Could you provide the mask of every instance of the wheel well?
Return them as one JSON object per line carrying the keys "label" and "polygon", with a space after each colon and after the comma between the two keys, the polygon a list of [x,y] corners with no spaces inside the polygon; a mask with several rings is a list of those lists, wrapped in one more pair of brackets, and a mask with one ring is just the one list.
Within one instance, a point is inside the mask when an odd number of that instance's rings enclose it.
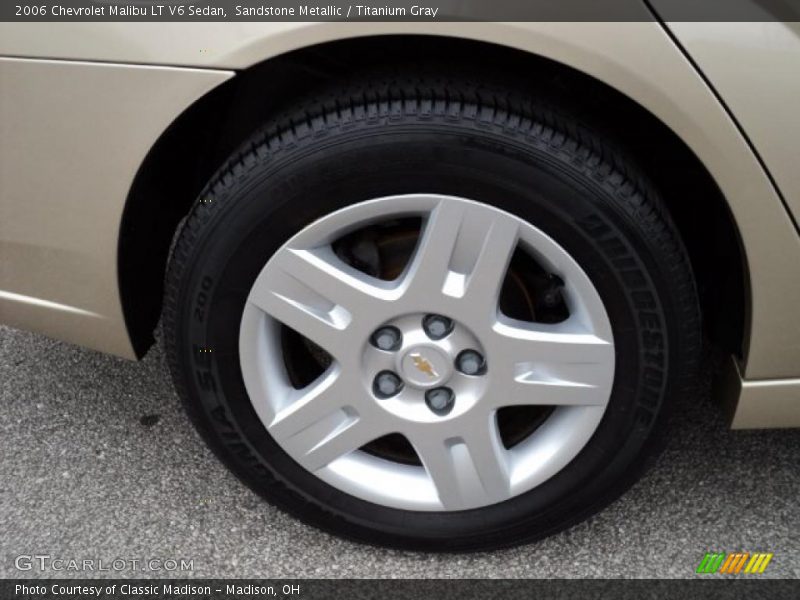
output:
{"label": "wheel well", "polygon": [[457,67],[459,71],[492,72],[501,64],[505,73],[515,73],[517,86],[545,88],[560,101],[574,107],[597,129],[608,132],[631,153],[660,190],[688,248],[697,282],[707,338],[728,352],[743,356],[747,301],[747,271],[738,231],[723,195],[699,159],[669,128],[633,100],[590,76],[550,60],[513,49],[482,42],[430,36],[379,36],[332,42],[288,53],[251,67],[203,97],[181,114],[156,142],[140,168],[129,193],[121,225],[118,256],[119,285],[126,322],[136,354],[140,356],[150,347],[160,314],[167,257],[175,231],[208,180],[234,150],[263,122],[308,92],[363,70],[402,65],[415,68],[432,63]]}

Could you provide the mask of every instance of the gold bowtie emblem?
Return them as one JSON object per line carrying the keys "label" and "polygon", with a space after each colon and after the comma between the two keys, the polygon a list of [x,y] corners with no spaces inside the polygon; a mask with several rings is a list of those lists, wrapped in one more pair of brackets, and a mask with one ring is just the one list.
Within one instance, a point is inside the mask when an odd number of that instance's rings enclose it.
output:
{"label": "gold bowtie emblem", "polygon": [[416,368],[421,372],[427,374],[430,378],[434,378],[438,377],[438,373],[434,369],[432,364],[419,353],[412,353],[410,356]]}

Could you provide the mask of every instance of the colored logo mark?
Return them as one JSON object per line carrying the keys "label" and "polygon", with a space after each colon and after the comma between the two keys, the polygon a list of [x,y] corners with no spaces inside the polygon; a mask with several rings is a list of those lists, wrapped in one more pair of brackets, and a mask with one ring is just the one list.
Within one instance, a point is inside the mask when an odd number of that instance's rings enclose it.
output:
{"label": "colored logo mark", "polygon": [[700,564],[697,568],[696,573],[707,574],[719,573],[722,574],[759,574],[764,572],[774,555],[773,553],[751,553],[747,552],[729,553],[719,552],[721,553],[706,553]]}
{"label": "colored logo mark", "polygon": [[415,366],[419,371],[426,374],[431,378],[435,378],[439,376],[430,362],[419,353],[413,353],[410,355]]}

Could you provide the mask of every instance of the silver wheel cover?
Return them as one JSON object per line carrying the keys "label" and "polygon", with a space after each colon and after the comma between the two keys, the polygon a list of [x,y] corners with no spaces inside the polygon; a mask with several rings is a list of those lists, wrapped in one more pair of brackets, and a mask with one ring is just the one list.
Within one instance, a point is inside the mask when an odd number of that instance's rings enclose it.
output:
{"label": "silver wheel cover", "polygon": [[[346,207],[310,224],[281,247],[265,265],[249,293],[241,322],[239,348],[243,380],[256,413],[272,437],[297,463],[337,489],[372,503],[405,510],[446,511],[477,508],[506,500],[538,486],[564,468],[583,449],[599,425],[609,400],[616,365],[611,326],[598,292],[578,264],[549,236],[516,216],[486,204],[451,196],[415,194],[379,198]],[[333,251],[331,243],[345,234],[375,222],[405,216],[422,216],[423,226],[415,252],[401,277],[387,283],[347,266]],[[519,244],[544,268],[562,278],[569,317],[556,325],[511,320],[498,310],[498,299],[512,254]],[[287,375],[280,343],[280,322],[293,329],[326,350],[334,360],[326,372],[301,391],[293,388]],[[495,419],[498,408],[516,405],[550,405],[557,408],[529,437],[508,450],[503,446]],[[401,433],[411,444],[425,467],[397,463],[359,450],[365,444],[390,433]],[[467,377],[451,367],[455,353],[477,345],[489,366],[484,375]],[[434,414],[421,398],[430,385],[449,385],[457,397],[448,415]],[[458,325],[445,340],[430,341],[421,327],[421,314],[444,314]],[[395,352],[380,351],[368,342],[372,333],[388,323],[403,329],[403,347]],[[404,380],[403,392],[383,400],[373,392],[373,379],[382,369],[397,372]],[[427,360],[436,376],[431,384],[412,370],[414,352]]]}

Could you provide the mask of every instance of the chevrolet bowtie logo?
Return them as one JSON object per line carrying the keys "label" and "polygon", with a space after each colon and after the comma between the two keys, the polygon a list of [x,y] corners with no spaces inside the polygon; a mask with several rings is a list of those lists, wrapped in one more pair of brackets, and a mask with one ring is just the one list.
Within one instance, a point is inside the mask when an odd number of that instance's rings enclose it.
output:
{"label": "chevrolet bowtie logo", "polygon": [[431,379],[436,378],[439,376],[433,367],[433,365],[419,353],[412,353],[410,356],[416,368],[421,372],[427,374]]}

